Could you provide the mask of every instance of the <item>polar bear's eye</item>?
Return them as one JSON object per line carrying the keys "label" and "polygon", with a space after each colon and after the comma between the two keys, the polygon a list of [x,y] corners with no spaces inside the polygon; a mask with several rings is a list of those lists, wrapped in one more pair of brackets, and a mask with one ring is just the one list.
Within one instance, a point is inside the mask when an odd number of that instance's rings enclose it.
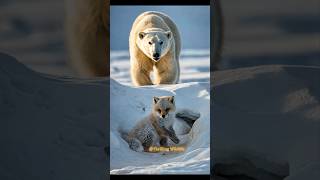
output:
{"label": "polar bear's eye", "polygon": [[149,41],[149,45],[152,45],[152,42]]}

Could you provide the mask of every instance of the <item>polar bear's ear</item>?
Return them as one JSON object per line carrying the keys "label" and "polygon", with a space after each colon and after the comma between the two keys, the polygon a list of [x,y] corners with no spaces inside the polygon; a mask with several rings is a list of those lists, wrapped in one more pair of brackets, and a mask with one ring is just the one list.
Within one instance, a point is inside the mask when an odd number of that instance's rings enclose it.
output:
{"label": "polar bear's ear", "polygon": [[139,33],[139,38],[142,39],[143,39],[146,33],[142,32]]}
{"label": "polar bear's ear", "polygon": [[155,104],[159,101],[159,97],[155,97],[154,95],[153,100],[154,104]]}
{"label": "polar bear's ear", "polygon": [[168,31],[165,33],[168,39],[170,39],[172,36],[172,32],[170,31]]}

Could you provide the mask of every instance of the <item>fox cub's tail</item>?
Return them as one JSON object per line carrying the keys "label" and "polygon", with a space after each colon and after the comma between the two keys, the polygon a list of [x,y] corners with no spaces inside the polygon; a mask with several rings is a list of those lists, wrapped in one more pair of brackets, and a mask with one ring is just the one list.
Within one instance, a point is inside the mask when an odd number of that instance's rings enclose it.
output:
{"label": "fox cub's tail", "polygon": [[128,143],[129,147],[130,148],[135,151],[140,152],[144,151],[144,149],[141,142],[136,138],[132,137],[130,137],[128,132],[127,132],[122,129],[118,129],[118,131],[123,139]]}

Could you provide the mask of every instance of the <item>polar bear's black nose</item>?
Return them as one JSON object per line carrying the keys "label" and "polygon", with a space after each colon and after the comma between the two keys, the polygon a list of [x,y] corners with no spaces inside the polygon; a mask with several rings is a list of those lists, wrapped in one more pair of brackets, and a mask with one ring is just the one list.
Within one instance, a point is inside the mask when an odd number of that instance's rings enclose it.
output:
{"label": "polar bear's black nose", "polygon": [[159,58],[160,54],[159,56],[159,53],[154,53],[153,56],[155,58]]}

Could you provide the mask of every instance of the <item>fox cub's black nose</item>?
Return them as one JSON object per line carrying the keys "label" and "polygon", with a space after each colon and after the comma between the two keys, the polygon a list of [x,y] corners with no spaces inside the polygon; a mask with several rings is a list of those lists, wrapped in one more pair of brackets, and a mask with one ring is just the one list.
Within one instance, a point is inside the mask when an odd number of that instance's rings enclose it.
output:
{"label": "fox cub's black nose", "polygon": [[164,116],[166,115],[162,115],[162,118],[166,117]]}

